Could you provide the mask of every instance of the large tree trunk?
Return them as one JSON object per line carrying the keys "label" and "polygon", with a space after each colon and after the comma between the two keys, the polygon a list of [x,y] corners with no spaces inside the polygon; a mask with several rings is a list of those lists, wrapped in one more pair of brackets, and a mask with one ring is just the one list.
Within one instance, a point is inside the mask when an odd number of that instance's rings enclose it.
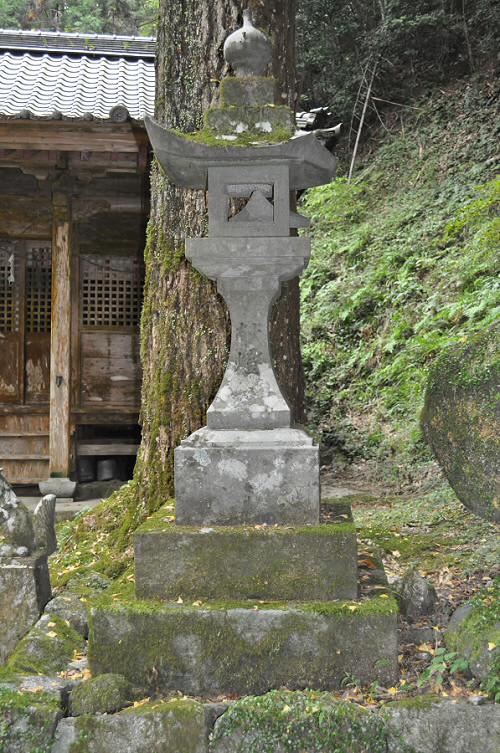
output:
{"label": "large tree trunk", "polygon": [[[152,203],[145,257],[146,271],[145,294],[142,322],[142,355],[143,367],[142,414],[143,439],[135,474],[148,509],[154,509],[173,492],[173,450],[181,440],[206,423],[206,412],[222,379],[228,353],[230,331],[227,310],[214,285],[200,276],[184,258],[184,238],[203,235],[206,228],[206,198],[204,192],[180,190],[170,184],[155,164],[152,175]],[[201,128],[203,112],[216,101],[218,80],[226,73],[222,50],[225,37],[240,24],[242,7],[231,0],[160,0],[156,94],[157,98],[156,117],[162,124],[187,132]],[[303,380],[299,346],[299,304],[297,281],[292,281],[275,307],[271,333],[278,378],[298,420],[303,413]],[[294,83],[294,0],[254,2],[257,24],[271,35],[274,49],[273,71],[284,94],[282,102],[292,102]]]}

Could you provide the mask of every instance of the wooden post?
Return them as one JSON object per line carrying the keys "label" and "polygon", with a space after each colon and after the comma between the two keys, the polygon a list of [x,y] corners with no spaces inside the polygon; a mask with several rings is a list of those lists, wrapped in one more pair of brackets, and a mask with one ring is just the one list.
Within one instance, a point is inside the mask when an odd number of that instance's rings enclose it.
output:
{"label": "wooden post", "polygon": [[69,477],[70,469],[70,418],[71,316],[71,206],[69,197],[62,193],[55,193],[53,197],[52,287],[51,357],[50,382],[50,438],[49,442],[50,462],[50,475]]}

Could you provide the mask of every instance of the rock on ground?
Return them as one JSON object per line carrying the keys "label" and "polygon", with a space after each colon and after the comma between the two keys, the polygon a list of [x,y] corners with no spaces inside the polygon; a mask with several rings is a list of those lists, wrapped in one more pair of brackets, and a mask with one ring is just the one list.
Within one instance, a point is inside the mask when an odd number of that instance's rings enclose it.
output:
{"label": "rock on ground", "polygon": [[88,615],[86,606],[81,600],[78,594],[67,591],[52,599],[46,606],[45,611],[48,614],[56,615],[63,620],[67,621],[72,628],[84,638],[88,638]]}
{"label": "rock on ground", "polygon": [[81,683],[71,692],[69,706],[71,716],[77,716],[100,713],[110,713],[118,711],[130,703],[132,692],[128,681],[121,675],[109,673],[97,676]]}
{"label": "rock on ground", "polygon": [[424,434],[454,491],[465,506],[478,516],[495,521],[500,521],[500,480],[498,459],[500,455],[500,405],[498,385],[500,380],[499,334],[500,326],[496,325],[486,333],[470,339],[464,344],[447,348],[438,359],[429,376],[421,422]]}
{"label": "rock on ground", "polygon": [[439,700],[435,702],[417,699],[412,701],[390,704],[388,711],[388,717],[394,731],[393,740],[389,747],[389,753],[400,753],[400,735],[415,753],[497,753],[500,749],[500,706],[493,704],[476,706],[465,700]]}
{"label": "rock on ground", "polygon": [[176,699],[171,701],[151,703],[112,715],[88,716],[64,719],[59,723],[51,753],[72,753],[76,751],[83,753],[124,753],[207,753],[208,725],[211,719],[203,704],[189,699]]}
{"label": "rock on ground", "polygon": [[437,602],[437,594],[433,585],[416,571],[411,569],[402,579],[399,592],[400,604],[402,613],[411,620],[415,620],[425,615],[431,614],[434,612]]}

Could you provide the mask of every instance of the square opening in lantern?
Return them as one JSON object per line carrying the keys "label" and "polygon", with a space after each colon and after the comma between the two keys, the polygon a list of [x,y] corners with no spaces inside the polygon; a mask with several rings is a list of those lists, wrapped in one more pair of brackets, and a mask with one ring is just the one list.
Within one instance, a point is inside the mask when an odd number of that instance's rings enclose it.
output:
{"label": "square opening in lantern", "polygon": [[[288,236],[290,225],[289,194],[289,175],[288,166],[283,164],[273,164],[265,166],[238,166],[212,167],[208,169],[209,236],[216,237]],[[236,203],[236,212],[232,211]]]}

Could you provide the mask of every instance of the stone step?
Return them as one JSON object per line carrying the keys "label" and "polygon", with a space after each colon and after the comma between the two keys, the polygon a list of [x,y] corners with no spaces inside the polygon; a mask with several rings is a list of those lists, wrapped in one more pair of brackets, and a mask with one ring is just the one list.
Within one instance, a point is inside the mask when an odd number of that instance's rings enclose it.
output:
{"label": "stone step", "polygon": [[239,694],[260,693],[278,687],[329,689],[339,688],[346,676],[354,676],[364,683],[378,682],[385,686],[394,685],[397,679],[397,605],[390,597],[380,596],[360,602],[298,603],[274,602],[197,603],[193,605],[136,600],[122,591],[101,597],[92,610],[89,661],[93,675],[109,672],[120,673],[146,693],[178,691],[194,695]]}
{"label": "stone step", "polygon": [[146,522],[135,534],[135,565],[136,593],[138,598],[167,600],[184,599],[215,599],[312,600],[357,599],[357,553],[355,528],[353,522],[330,523],[314,526],[228,526],[212,527],[178,526],[170,522],[164,511]]}

